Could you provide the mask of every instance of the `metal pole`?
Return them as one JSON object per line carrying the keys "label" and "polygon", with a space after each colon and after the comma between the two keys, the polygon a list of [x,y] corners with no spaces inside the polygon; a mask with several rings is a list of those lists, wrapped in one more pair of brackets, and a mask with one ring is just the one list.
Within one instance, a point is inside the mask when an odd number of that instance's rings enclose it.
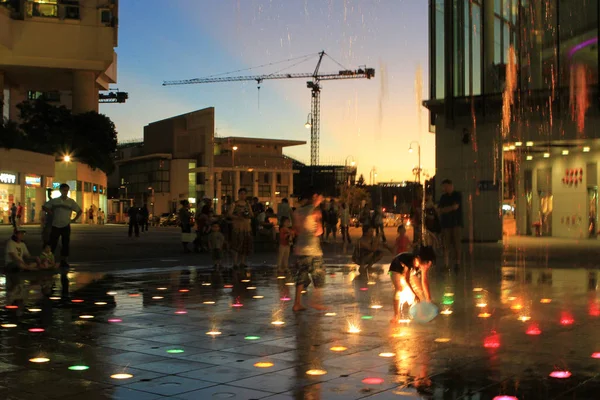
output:
{"label": "metal pole", "polygon": [[[421,245],[424,246],[425,244],[425,185],[423,181],[422,185],[421,214]],[[421,147],[419,142],[418,147],[418,176],[419,182],[421,185]]]}

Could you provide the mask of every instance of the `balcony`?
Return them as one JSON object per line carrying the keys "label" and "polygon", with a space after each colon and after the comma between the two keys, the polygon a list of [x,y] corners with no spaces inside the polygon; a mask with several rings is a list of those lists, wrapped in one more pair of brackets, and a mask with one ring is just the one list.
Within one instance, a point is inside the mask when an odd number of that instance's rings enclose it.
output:
{"label": "balcony", "polygon": [[292,160],[283,158],[280,156],[268,156],[262,155],[258,156],[248,155],[240,155],[236,154],[233,157],[230,153],[226,155],[218,155],[214,157],[214,166],[218,168],[230,168],[234,166],[238,168],[263,168],[285,170],[292,170]]}

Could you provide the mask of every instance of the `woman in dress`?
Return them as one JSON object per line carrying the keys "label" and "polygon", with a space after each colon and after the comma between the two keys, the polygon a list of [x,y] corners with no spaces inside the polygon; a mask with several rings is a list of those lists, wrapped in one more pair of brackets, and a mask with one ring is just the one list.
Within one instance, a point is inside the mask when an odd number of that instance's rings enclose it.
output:
{"label": "woman in dress", "polygon": [[231,250],[233,251],[233,267],[247,267],[246,262],[247,256],[251,253],[252,249],[253,241],[251,223],[253,216],[252,208],[246,199],[247,195],[247,190],[241,187],[238,191],[238,200],[230,207],[229,212],[232,222]]}

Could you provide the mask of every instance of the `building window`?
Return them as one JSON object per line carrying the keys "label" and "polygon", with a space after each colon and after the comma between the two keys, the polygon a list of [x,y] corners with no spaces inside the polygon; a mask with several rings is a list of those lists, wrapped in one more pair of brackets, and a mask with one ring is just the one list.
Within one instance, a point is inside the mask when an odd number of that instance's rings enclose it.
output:
{"label": "building window", "polygon": [[92,184],[89,182],[84,182],[84,192],[92,192]]}
{"label": "building window", "polygon": [[269,173],[264,173],[263,175],[263,179],[264,183],[269,183]]}
{"label": "building window", "polygon": [[258,197],[270,197],[271,195],[271,190],[270,185],[259,185],[258,190]]}
{"label": "building window", "polygon": [[48,91],[44,92],[34,91],[28,91],[27,95],[27,99],[30,100],[42,100],[48,102],[60,102],[60,92],[56,91]]}
{"label": "building window", "polygon": [[281,184],[282,180],[282,176],[281,173],[277,173],[276,176],[276,182],[277,184]]}
{"label": "building window", "polygon": [[34,0],[26,2],[27,12],[28,17],[37,17],[58,18],[58,0]]}
{"label": "building window", "polygon": [[64,11],[64,15],[65,19],[78,19],[80,18],[80,14],[79,1],[77,0],[62,0],[61,3],[62,6]]}
{"label": "building window", "polygon": [[289,189],[287,185],[283,185],[285,186],[277,186],[276,189],[276,196],[281,197],[287,197],[289,194]]}
{"label": "building window", "polygon": [[433,26],[431,43],[432,47],[432,58],[433,62],[432,69],[433,75],[431,81],[433,84],[433,91],[432,96],[436,99],[443,99],[445,96],[445,36],[444,15],[444,0],[435,0],[434,7],[432,14],[432,24]]}

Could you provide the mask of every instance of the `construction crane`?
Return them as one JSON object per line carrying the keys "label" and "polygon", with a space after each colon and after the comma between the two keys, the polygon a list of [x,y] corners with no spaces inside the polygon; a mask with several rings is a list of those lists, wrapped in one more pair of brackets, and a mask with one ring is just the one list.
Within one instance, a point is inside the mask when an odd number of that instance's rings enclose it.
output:
{"label": "construction crane", "polygon": [[307,86],[311,91],[311,110],[310,117],[306,124],[311,130],[311,165],[319,165],[320,118],[320,105],[321,81],[332,80],[339,80],[365,78],[370,79],[375,76],[375,70],[372,68],[359,68],[355,70],[341,70],[335,73],[330,73],[320,74],[319,71],[325,52],[322,51],[318,53],[319,57],[316,67],[312,73],[277,73],[260,75],[228,76],[217,76],[184,80],[167,81],[163,82],[164,86],[228,82],[247,81],[256,81],[259,86],[264,80],[287,79],[308,78],[313,79],[307,82]]}

